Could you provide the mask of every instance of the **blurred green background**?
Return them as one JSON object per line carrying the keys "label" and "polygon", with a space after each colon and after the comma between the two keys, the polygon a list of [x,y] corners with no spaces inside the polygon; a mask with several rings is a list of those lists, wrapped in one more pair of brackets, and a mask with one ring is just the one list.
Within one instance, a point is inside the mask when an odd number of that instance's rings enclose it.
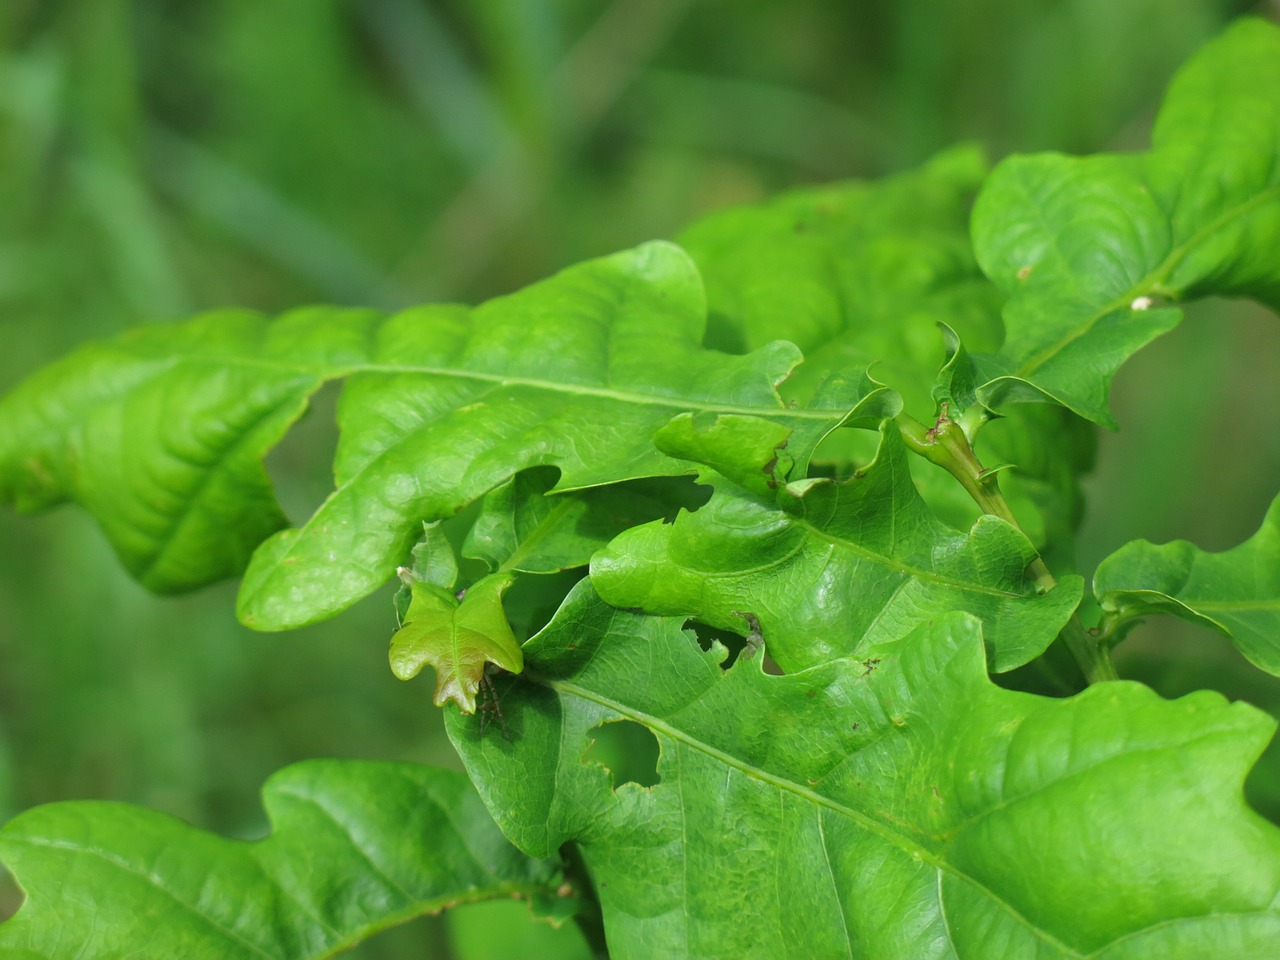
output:
{"label": "blurred green background", "polygon": [[[703,211],[796,185],[900,171],[961,138],[981,141],[995,158],[1013,150],[1139,148],[1170,72],[1231,16],[1280,7],[1205,0],[273,0],[5,0],[0,15],[0,380],[3,388],[79,342],[137,324],[233,303],[271,310],[316,301],[395,307],[430,299],[477,300],[518,287],[572,262],[674,232]],[[389,595],[378,595],[333,622],[287,635],[253,635],[234,623],[232,584],[180,599],[154,599],[125,579],[87,517],[71,509],[35,519],[0,515],[0,821],[37,802],[103,797],[147,804],[218,830],[249,837],[264,829],[256,790],[273,769],[312,756],[395,758],[454,765],[426,680],[401,685],[385,665],[392,620]],[[1220,550],[1250,535],[1280,484],[1280,332],[1273,317],[1240,305],[1206,304],[1121,373],[1114,392],[1122,433],[1104,437],[1082,544],[1085,572],[1126,539],[1185,537]],[[362,958],[574,957],[577,936],[525,922],[522,906],[497,903],[415,922],[351,953]],[[1141,629],[1119,652],[1121,670],[1171,695],[1206,685],[1280,712],[1280,692],[1214,636],[1161,622]],[[321,460],[332,434],[319,413],[270,461],[288,507],[299,516],[327,493]],[[1273,761],[1250,781],[1255,804],[1280,818],[1280,764]],[[15,891],[0,882],[0,917],[17,906]]]}

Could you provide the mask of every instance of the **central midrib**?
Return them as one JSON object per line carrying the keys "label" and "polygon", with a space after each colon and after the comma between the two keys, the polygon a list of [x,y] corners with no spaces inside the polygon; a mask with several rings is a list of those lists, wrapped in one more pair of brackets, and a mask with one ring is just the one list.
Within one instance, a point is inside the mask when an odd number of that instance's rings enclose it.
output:
{"label": "central midrib", "polygon": [[1037,937],[1061,951],[1064,956],[1080,958],[1085,956],[1033,924],[1030,920],[979,880],[960,871],[948,862],[872,817],[836,801],[785,777],[773,774],[715,747],[656,717],[579,686],[573,682],[539,677],[530,672],[525,675],[559,692],[571,695],[614,711],[627,718],[737,770],[747,776],[786,791],[849,819],[860,827],[905,852],[914,859],[926,863],[940,874],[946,873],[982,891],[990,900]]}
{"label": "central midrib", "polygon": [[[828,421],[844,419],[857,404],[838,409],[811,409],[787,407],[779,400],[777,406],[760,406],[720,403],[712,401],[644,393],[610,387],[542,380],[537,378],[476,371],[464,368],[440,367],[406,364],[352,364],[320,372],[312,367],[238,355],[217,358],[230,365],[280,370],[332,380],[363,374],[376,373],[391,375],[418,374],[431,377],[460,379],[511,387],[525,387],[556,393],[610,400],[629,404],[667,407],[684,411],[704,411],[790,419]],[[176,363],[185,358],[175,358]]]}

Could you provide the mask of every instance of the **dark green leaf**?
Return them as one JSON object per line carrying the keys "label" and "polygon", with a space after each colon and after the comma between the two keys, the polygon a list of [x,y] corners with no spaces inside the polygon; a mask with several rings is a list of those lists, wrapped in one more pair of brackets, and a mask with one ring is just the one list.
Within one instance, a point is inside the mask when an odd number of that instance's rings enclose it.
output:
{"label": "dark green leaf", "polygon": [[68,957],[214,960],[327,958],[390,926],[461,903],[510,896],[553,901],[559,880],[553,864],[525,857],[504,839],[463,775],[418,765],[324,760],[295,765],[271,777],[262,794],[275,831],[255,844],[213,836],[163,814],[120,804],[72,802],[49,805],[26,812],[0,830],[0,855],[29,897],[18,913],[0,928],[0,951],[4,956],[61,960]]}

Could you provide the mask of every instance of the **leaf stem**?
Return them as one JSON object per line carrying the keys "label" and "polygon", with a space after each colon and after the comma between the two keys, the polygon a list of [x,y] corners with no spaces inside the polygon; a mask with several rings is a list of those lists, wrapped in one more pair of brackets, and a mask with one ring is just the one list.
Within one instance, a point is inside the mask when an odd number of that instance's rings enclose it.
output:
{"label": "leaf stem", "polygon": [[[908,447],[914,452],[951,473],[960,483],[984,512],[998,517],[1021,529],[1000,489],[996,471],[984,469],[973,450],[962,423],[950,418],[948,406],[944,402],[941,413],[933,427],[928,428],[904,412],[894,419]],[[1086,632],[1078,617],[1074,613],[1060,633],[1060,637],[1070,652],[1089,683],[1119,679],[1106,647]],[[1058,582],[1041,558],[1037,556],[1029,565],[1027,572],[1038,585],[1046,591],[1054,588]]]}

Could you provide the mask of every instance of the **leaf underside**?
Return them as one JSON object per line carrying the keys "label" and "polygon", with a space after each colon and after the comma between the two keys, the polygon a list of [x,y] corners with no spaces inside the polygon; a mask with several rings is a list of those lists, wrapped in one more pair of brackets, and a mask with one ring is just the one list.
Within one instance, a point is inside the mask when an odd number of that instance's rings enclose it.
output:
{"label": "leaf underside", "polygon": [[1245,657],[1271,675],[1280,675],[1280,498],[1276,498],[1257,533],[1238,547],[1219,553],[1204,552],[1185,540],[1157,546],[1146,541],[1131,542],[1104,560],[1094,575],[1094,590],[1104,611],[1122,621],[1153,614],[1169,614],[1213,629],[1230,638]]}

